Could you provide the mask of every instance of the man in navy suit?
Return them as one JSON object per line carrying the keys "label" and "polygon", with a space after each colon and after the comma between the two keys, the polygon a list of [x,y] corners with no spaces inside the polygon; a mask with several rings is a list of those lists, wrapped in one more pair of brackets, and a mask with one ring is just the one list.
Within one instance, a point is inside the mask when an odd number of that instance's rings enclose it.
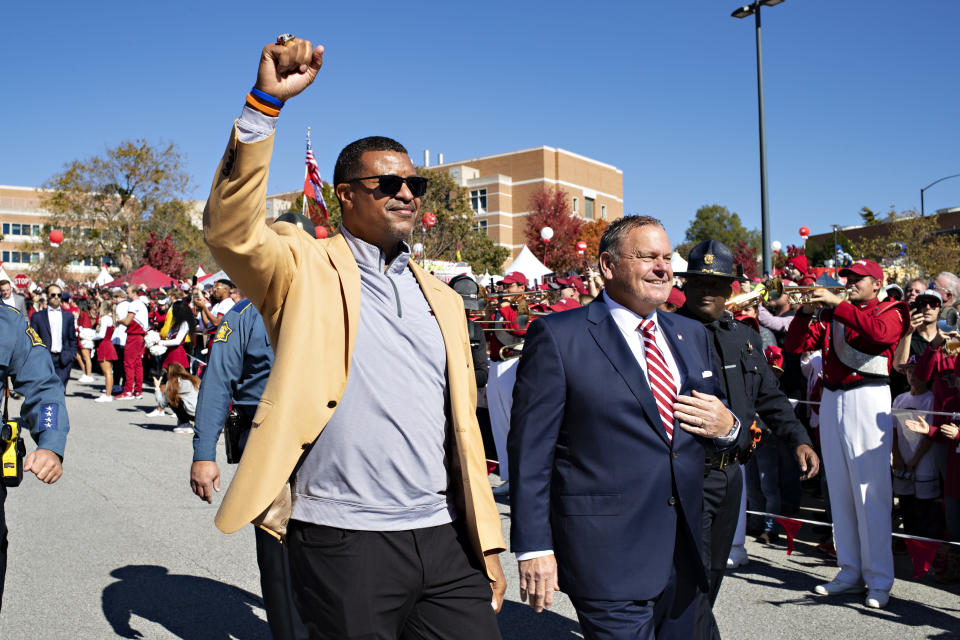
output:
{"label": "man in navy suit", "polygon": [[66,389],[77,350],[77,336],[73,314],[61,309],[62,297],[62,289],[56,285],[49,285],[46,290],[47,302],[47,308],[34,313],[30,320],[31,327],[35,330],[50,352],[55,371]]}
{"label": "man in navy suit", "polygon": [[707,578],[699,553],[705,445],[721,451],[735,444],[741,423],[721,401],[720,377],[705,328],[698,322],[655,310],[669,297],[673,281],[670,243],[660,221],[649,217],[625,217],[609,225],[600,243],[600,268],[606,284],[604,294],[585,307],[539,319],[530,326],[518,370],[509,440],[512,515],[511,544],[520,564],[521,597],[539,612],[552,604],[553,590],[564,590],[572,599],[586,639],[689,638],[693,633],[693,602],[697,589],[707,591]]}

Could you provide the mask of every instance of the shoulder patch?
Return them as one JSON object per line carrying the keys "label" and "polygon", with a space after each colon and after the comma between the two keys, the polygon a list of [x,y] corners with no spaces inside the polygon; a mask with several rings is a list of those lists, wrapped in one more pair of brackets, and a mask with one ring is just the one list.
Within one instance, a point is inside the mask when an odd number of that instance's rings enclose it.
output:
{"label": "shoulder patch", "polygon": [[233,306],[232,310],[233,310],[240,314],[244,313],[253,303],[248,299],[244,298]]}
{"label": "shoulder patch", "polygon": [[59,422],[59,405],[52,403],[48,404],[43,404],[40,406],[39,417],[39,431],[50,430],[57,430]]}
{"label": "shoulder patch", "polygon": [[3,310],[8,310],[19,315],[17,316],[22,315],[20,311],[16,307],[10,306],[4,303],[0,303],[0,308],[5,309]]}
{"label": "shoulder patch", "polygon": [[227,321],[223,320],[218,327],[217,331],[214,338],[214,342],[227,342],[230,335],[233,331],[229,326]]}
{"label": "shoulder patch", "polygon": [[28,327],[25,332],[30,339],[32,346],[45,346],[42,341],[42,340],[36,331],[32,327]]}

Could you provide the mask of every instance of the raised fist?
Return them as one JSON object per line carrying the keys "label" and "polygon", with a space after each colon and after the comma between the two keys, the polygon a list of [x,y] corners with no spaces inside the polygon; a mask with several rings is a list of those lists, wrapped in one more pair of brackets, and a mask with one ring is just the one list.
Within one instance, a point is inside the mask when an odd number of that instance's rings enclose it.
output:
{"label": "raised fist", "polygon": [[315,49],[310,41],[295,38],[283,44],[269,44],[262,51],[255,87],[260,90],[284,102],[297,95],[313,82],[322,65],[324,48],[319,44]]}

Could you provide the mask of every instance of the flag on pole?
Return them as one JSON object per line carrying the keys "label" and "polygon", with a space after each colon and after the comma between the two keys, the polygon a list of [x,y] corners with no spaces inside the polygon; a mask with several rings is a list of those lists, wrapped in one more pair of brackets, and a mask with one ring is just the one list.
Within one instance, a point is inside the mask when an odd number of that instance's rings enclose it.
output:
{"label": "flag on pole", "polygon": [[[316,208],[322,216],[322,221],[326,222],[328,218],[328,212],[322,194],[322,182],[318,166],[313,153],[309,127],[308,126],[306,141],[306,166],[304,186],[304,190],[305,210],[307,207],[307,198],[312,199]],[[313,212],[314,206],[310,206],[311,212]],[[315,217],[311,215],[310,218]]]}

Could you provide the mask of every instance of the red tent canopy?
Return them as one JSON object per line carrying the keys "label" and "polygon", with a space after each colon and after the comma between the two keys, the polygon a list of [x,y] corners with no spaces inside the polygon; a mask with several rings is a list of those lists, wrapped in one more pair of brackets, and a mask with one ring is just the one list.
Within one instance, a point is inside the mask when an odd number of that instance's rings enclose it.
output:
{"label": "red tent canopy", "polygon": [[144,265],[132,272],[122,276],[104,285],[106,287],[112,287],[121,286],[125,283],[136,285],[144,284],[151,289],[164,288],[178,285],[179,281],[148,265]]}

